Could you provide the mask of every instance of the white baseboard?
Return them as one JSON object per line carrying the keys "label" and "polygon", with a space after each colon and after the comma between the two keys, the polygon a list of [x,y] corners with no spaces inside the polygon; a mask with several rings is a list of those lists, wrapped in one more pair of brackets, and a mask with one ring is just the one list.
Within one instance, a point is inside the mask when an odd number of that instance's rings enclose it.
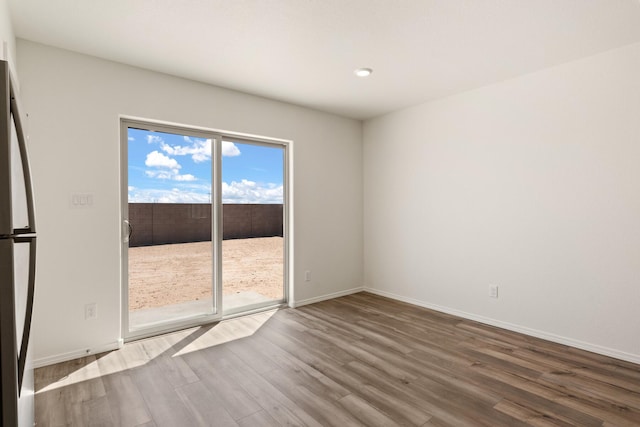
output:
{"label": "white baseboard", "polygon": [[376,289],[364,287],[363,291],[422,307],[453,315],[466,319],[520,333],[553,342],[569,346],[633,363],[640,364],[640,355],[638,355],[614,349],[561,336],[547,332],[534,329],[486,317],[438,305]]}
{"label": "white baseboard", "polygon": [[83,349],[79,350],[46,357],[38,359],[34,359],[33,362],[34,368],[38,368],[72,360],[87,356],[118,349],[122,347],[124,342],[121,338],[118,341],[109,343],[96,347],[88,349]]}
{"label": "white baseboard", "polygon": [[348,295],[360,292],[366,290],[363,286],[346,290],[324,295],[298,301],[291,301],[289,305],[290,307],[295,308],[310,304],[319,302]]}

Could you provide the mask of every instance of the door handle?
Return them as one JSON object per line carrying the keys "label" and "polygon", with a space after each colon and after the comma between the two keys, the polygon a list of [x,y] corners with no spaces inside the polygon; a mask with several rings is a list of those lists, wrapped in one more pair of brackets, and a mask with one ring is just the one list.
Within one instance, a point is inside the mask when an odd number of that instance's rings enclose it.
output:
{"label": "door handle", "polygon": [[125,243],[130,241],[130,238],[132,234],[132,226],[130,222],[130,221],[125,219],[124,221],[123,221],[127,228],[124,240]]}

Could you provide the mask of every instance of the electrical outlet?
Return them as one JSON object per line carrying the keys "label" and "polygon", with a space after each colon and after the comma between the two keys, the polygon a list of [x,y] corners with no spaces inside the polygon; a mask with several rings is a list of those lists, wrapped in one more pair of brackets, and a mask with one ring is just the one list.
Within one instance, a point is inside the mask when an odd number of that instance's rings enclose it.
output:
{"label": "electrical outlet", "polygon": [[307,270],[306,272],[305,270],[305,282],[310,282],[311,280],[311,271]]}
{"label": "electrical outlet", "polygon": [[85,320],[97,319],[97,304],[95,303],[85,304]]}
{"label": "electrical outlet", "polygon": [[496,285],[489,285],[489,297],[498,299],[498,286]]}

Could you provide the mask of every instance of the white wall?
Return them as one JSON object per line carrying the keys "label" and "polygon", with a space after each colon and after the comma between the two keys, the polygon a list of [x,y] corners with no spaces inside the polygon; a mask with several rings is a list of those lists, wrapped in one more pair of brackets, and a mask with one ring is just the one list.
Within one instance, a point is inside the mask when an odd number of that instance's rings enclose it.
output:
{"label": "white wall", "polygon": [[[120,338],[120,297],[119,114],[129,115],[292,140],[294,156],[295,262],[296,302],[362,287],[362,154],[360,122],[127,66],[24,41],[18,39],[18,60],[23,88],[22,101],[30,117],[28,125],[37,211],[39,258],[34,324],[35,357],[40,364],[76,356],[85,349],[92,351],[111,346]],[[82,210],[68,208],[71,192],[90,192],[94,194],[94,208]],[[84,304],[98,302],[98,320],[84,321]],[[313,281],[304,282],[304,270],[311,270]]]}
{"label": "white wall", "polygon": [[[379,293],[627,359],[640,363],[640,78],[640,43],[374,119],[364,123],[364,166],[365,286]],[[499,284],[499,300],[488,298],[488,284]]]}
{"label": "white wall", "polygon": [[[0,0],[0,59],[9,61],[12,68],[15,72],[15,36],[14,34],[7,0]],[[4,52],[5,42],[6,43],[7,53]]]}

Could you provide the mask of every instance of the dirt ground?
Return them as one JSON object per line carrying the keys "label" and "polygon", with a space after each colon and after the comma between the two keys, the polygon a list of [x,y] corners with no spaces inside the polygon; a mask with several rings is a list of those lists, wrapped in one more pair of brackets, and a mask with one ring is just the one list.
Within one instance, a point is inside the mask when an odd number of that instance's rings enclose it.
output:
{"label": "dirt ground", "polygon": [[[211,298],[212,270],[212,251],[211,242],[199,242],[195,243],[175,244],[129,248],[129,302],[130,310],[137,310]],[[281,299],[283,294],[283,239],[279,237],[225,240],[222,244],[223,270],[223,294],[226,295],[248,291],[256,292],[272,299]]]}

